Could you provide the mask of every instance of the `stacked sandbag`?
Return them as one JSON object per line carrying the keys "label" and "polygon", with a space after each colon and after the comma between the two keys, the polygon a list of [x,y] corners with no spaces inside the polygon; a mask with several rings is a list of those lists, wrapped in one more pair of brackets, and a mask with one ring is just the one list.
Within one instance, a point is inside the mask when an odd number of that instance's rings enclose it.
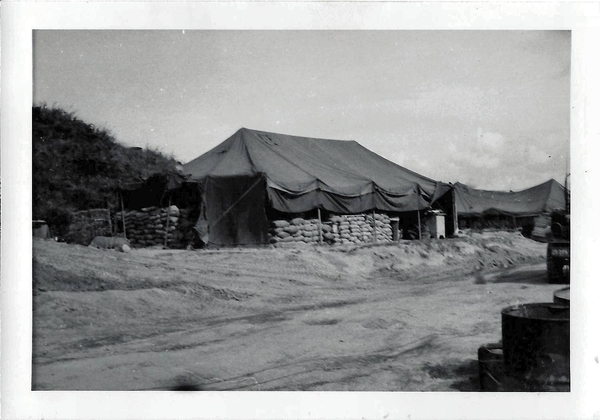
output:
{"label": "stacked sandbag", "polygon": [[176,237],[175,232],[178,230],[180,211],[175,205],[166,208],[150,207],[129,211],[125,213],[126,234],[132,245],[136,247],[146,247],[165,244],[165,234],[167,237],[167,247],[178,248],[183,246],[181,239]]}
{"label": "stacked sandbag", "polygon": [[[333,216],[329,220],[321,222],[321,237],[322,243],[331,244],[362,244],[374,242],[373,237],[373,215],[357,214],[353,215]],[[271,244],[285,243],[290,242],[319,243],[319,219],[311,219],[295,218],[291,220],[275,220],[270,222],[269,235],[269,240]],[[392,231],[389,216],[382,214],[375,214],[375,227],[377,235],[377,242],[392,242]]]}
{"label": "stacked sandbag", "polygon": [[177,230],[174,231],[174,243],[179,243],[182,245],[178,247],[183,248],[190,244],[192,244],[194,240],[194,236],[193,229],[197,221],[192,219],[191,214],[193,209],[191,207],[179,209],[179,218],[177,226]]}
{"label": "stacked sandbag", "polygon": [[275,220],[270,222],[269,233],[269,242],[272,244],[293,242],[300,243],[319,243],[320,239],[325,243],[330,242],[333,238],[331,234],[332,228],[330,223],[321,223],[321,237],[319,233],[319,223],[318,219],[311,219],[295,218],[291,220]]}
{"label": "stacked sandbag", "polygon": [[366,221],[365,215],[361,214],[352,215],[336,216],[331,218],[337,228],[337,232],[339,236],[339,243],[344,244],[360,244],[374,241],[372,236],[373,230],[372,225],[368,224]]}
{"label": "stacked sandbag", "polygon": [[375,226],[376,238],[373,237],[373,216],[370,214],[357,214],[355,215],[349,215],[335,216],[330,219],[333,224],[333,234],[335,243],[348,244],[361,244],[377,242],[392,242],[392,231],[389,216],[382,214],[375,214]]}
{"label": "stacked sandbag", "polygon": [[[375,213],[375,220],[377,236],[377,242],[389,242],[393,240],[392,229],[389,216],[385,214],[379,214]],[[372,215],[367,215],[366,217],[367,223],[372,223],[373,219]]]}

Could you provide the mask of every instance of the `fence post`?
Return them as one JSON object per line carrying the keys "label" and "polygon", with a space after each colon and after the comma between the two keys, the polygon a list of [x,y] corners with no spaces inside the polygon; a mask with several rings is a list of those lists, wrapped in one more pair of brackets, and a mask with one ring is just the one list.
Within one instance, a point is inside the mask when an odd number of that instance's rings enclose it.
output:
{"label": "fence post", "polygon": [[375,209],[373,209],[372,212],[373,227],[372,236],[372,241],[373,243],[377,243],[377,233],[376,224],[375,213]]}
{"label": "fence post", "polygon": [[164,247],[167,248],[168,246],[168,239],[169,227],[170,215],[169,211],[171,206],[171,196],[169,193],[169,201],[166,216],[167,220],[166,221],[166,227]]}
{"label": "fence post", "polygon": [[119,195],[121,206],[121,211],[123,227],[124,238],[127,239],[126,229],[125,216],[123,199],[121,191],[119,191]]}
{"label": "fence post", "polygon": [[113,235],[113,228],[111,214],[110,206],[108,202],[108,200],[106,200],[107,209],[108,213],[108,219],[110,234],[111,238]]}
{"label": "fence post", "polygon": [[321,215],[320,208],[318,208],[318,224],[319,240],[319,244],[323,245],[322,244],[322,240],[323,238],[322,236],[321,219]]}

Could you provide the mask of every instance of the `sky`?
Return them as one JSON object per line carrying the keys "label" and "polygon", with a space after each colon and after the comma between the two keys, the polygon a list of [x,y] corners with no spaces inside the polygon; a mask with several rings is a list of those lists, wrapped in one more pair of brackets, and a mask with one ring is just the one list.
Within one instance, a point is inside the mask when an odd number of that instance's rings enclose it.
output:
{"label": "sky", "polygon": [[570,137],[570,91],[571,31],[240,31],[234,30],[186,31],[90,31],[34,31],[33,104],[61,107],[87,122],[108,130],[124,145],[154,148],[186,163],[219,144],[242,127],[300,136],[356,141],[393,162],[435,180],[464,183],[475,188],[498,190],[521,190],[553,178],[563,184],[568,168]]}

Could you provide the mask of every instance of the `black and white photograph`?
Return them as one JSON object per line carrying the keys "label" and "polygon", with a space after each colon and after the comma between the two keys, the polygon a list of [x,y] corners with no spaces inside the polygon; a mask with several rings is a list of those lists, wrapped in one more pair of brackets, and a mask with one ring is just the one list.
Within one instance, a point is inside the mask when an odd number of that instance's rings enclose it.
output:
{"label": "black and white photograph", "polygon": [[[147,391],[135,395],[166,395],[184,398],[273,398],[278,395],[299,396],[429,395],[511,398],[569,398],[582,387],[573,368],[580,363],[582,334],[571,318],[587,307],[579,276],[589,275],[581,266],[590,253],[575,233],[585,230],[580,204],[589,193],[584,173],[593,168],[578,164],[583,132],[574,110],[582,94],[574,81],[578,33],[567,25],[544,28],[288,28],[233,28],[51,27],[34,27],[29,33],[30,96],[28,140],[30,193],[27,238],[30,265],[20,280],[30,282],[26,289],[14,288],[31,303],[26,318],[17,321],[28,325],[28,377],[21,382],[32,395],[65,395],[66,399],[115,391]],[[4,196],[2,233],[14,229],[6,220]]]}

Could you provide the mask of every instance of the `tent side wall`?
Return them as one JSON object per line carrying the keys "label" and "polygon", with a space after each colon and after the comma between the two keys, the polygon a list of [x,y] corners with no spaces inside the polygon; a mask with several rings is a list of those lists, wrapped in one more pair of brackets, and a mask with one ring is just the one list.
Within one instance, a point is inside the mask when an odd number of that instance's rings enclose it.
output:
{"label": "tent side wall", "polygon": [[329,212],[340,214],[356,214],[373,210],[392,212],[406,212],[426,209],[429,205],[427,198],[414,193],[402,195],[392,195],[376,189],[372,192],[360,195],[346,196],[316,189],[302,194],[292,194],[269,187],[267,191],[270,205],[276,210],[285,213],[301,213],[320,208]]}

